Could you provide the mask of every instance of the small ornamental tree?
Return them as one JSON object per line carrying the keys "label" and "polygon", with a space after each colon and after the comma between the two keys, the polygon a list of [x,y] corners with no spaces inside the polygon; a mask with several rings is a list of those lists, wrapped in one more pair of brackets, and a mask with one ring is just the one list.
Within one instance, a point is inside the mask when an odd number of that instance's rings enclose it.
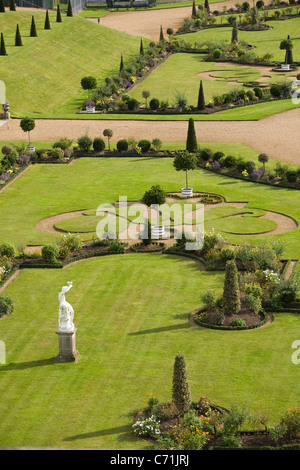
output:
{"label": "small ornamental tree", "polygon": [[238,30],[237,21],[233,21],[232,31],[231,44],[234,44],[238,43]]}
{"label": "small ornamental tree", "polygon": [[145,100],[146,109],[147,107],[148,109],[148,103],[147,101],[150,96],[150,91],[146,90],[143,90],[142,92],[142,96]]}
{"label": "small ornamental tree", "polygon": [[140,55],[143,56],[144,56],[144,52],[143,41],[141,37],[140,46]]}
{"label": "small ornamental tree", "polygon": [[195,0],[193,0],[192,9],[192,18],[195,19],[197,18],[197,13],[196,9]]}
{"label": "small ornamental tree", "polygon": [[285,63],[288,64],[292,64],[293,62],[293,58],[292,54],[293,44],[290,38],[290,36],[287,36],[289,37],[285,40],[281,41],[280,45],[280,49],[286,51],[285,58]]}
{"label": "small ornamental tree", "polygon": [[96,88],[97,84],[96,78],[95,78],[91,76],[86,76],[81,79],[81,85],[84,90],[88,90],[88,99],[90,102],[90,92],[91,90]]}
{"label": "small ornamental tree", "polygon": [[194,125],[194,121],[191,117],[189,120],[189,121],[187,137],[186,144],[186,150],[191,153],[195,153],[197,150],[197,141],[195,129]]}
{"label": "small ornamental tree", "polygon": [[222,302],[224,310],[225,315],[230,316],[239,312],[241,306],[240,301],[240,294],[238,280],[238,273],[235,261],[234,259],[226,261],[225,277]]}
{"label": "small ornamental tree", "polygon": [[160,28],[160,33],[159,42],[164,42],[164,38],[162,24]]}
{"label": "small ornamental tree", "polygon": [[32,16],[31,24],[30,33],[30,37],[36,37],[38,36],[37,33],[35,22],[34,16]]}
{"label": "small ornamental tree", "polygon": [[176,171],[185,171],[186,173],[186,189],[188,189],[189,188],[188,183],[188,170],[193,170],[196,168],[197,164],[197,157],[193,154],[185,150],[186,151],[182,151],[178,152],[174,158],[173,163],[174,168],[175,167]]}
{"label": "small ornamental tree", "polygon": [[44,28],[45,30],[49,30],[51,29],[49,16],[48,9],[46,12],[45,21]]}
{"label": "small ornamental tree", "polygon": [[19,26],[17,23],[15,38],[15,46],[21,46],[23,45],[22,42],[21,36],[19,28]]}
{"label": "small ornamental tree", "polygon": [[173,28],[168,28],[167,31],[166,30],[168,37],[169,35],[169,40],[170,40],[174,33],[174,32]]}
{"label": "small ornamental tree", "polygon": [[104,129],[103,132],[103,136],[107,137],[108,143],[108,147],[110,151],[110,139],[111,139],[113,135],[113,131],[110,129]]}
{"label": "small ornamental tree", "polygon": [[263,164],[264,172],[265,170],[265,165],[269,160],[269,156],[264,153],[262,153],[258,155],[258,161]]}
{"label": "small ornamental tree", "polygon": [[204,110],[205,108],[205,101],[204,97],[203,84],[201,79],[200,84],[198,96],[198,100],[197,109],[200,110]]}
{"label": "small ornamental tree", "polygon": [[35,127],[35,122],[33,119],[26,117],[20,121],[20,125],[21,129],[25,132],[28,132],[28,143],[30,147],[30,133]]}
{"label": "small ornamental tree", "polygon": [[72,7],[71,0],[68,0],[67,15],[68,17],[72,17],[73,16]]}
{"label": "small ornamental tree", "polygon": [[175,358],[173,370],[173,374],[172,397],[173,401],[180,415],[187,413],[191,407],[191,398],[189,385],[185,358],[183,354],[179,353]]}
{"label": "small ornamental tree", "polygon": [[15,0],[10,0],[10,11],[16,11],[16,7]]}
{"label": "small ornamental tree", "polygon": [[4,56],[7,55],[5,44],[3,33],[1,33],[0,51],[0,55]]}
{"label": "small ornamental tree", "polygon": [[62,22],[61,12],[60,11],[60,6],[58,2],[57,9],[56,22]]}
{"label": "small ornamental tree", "polygon": [[5,9],[4,0],[0,0],[0,12],[5,12]]}
{"label": "small ornamental tree", "polygon": [[165,191],[159,186],[161,185],[153,185],[149,190],[145,192],[143,197],[141,201],[149,207],[153,205],[157,206],[157,224],[159,227],[159,208],[158,206],[165,203],[166,197]]}

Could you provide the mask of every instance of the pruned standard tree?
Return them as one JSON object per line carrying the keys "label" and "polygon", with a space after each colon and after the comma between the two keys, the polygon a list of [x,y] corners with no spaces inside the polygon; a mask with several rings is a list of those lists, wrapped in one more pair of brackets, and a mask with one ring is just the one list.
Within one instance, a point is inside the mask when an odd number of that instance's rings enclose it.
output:
{"label": "pruned standard tree", "polygon": [[51,28],[50,23],[49,14],[48,10],[46,10],[46,14],[45,18],[44,29],[46,30],[50,30]]}
{"label": "pruned standard tree", "polygon": [[190,389],[188,380],[186,364],[185,357],[182,353],[178,353],[175,358],[173,370],[173,375],[172,398],[174,403],[178,411],[179,415],[183,415],[189,411],[191,407],[191,400]]}
{"label": "pruned standard tree", "polygon": [[147,109],[148,107],[148,99],[150,96],[150,91],[148,90],[143,90],[142,92],[142,96],[145,100],[145,105]]}
{"label": "pruned standard tree", "polygon": [[88,90],[88,99],[90,102],[90,91],[96,88],[97,84],[96,78],[91,76],[86,76],[81,79],[81,85],[84,90]]}
{"label": "pruned standard tree", "polygon": [[194,170],[197,166],[197,157],[193,153],[189,153],[186,149],[185,151],[179,151],[174,158],[173,163],[174,168],[178,171],[185,171],[186,173],[186,189],[188,189],[189,188],[188,183],[188,171],[190,170]]}
{"label": "pruned standard tree", "polygon": [[108,147],[110,151],[110,139],[111,139],[113,135],[113,131],[112,130],[107,128],[103,130],[103,136],[107,137],[108,143]]}
{"label": "pruned standard tree", "polygon": [[286,40],[281,41],[280,45],[280,49],[286,51],[285,56],[285,64],[293,64],[293,55],[292,51],[293,47],[293,43],[290,38],[290,36],[288,36]]}
{"label": "pruned standard tree", "polygon": [[197,141],[194,123],[194,121],[191,117],[189,120],[187,137],[186,144],[186,150],[191,153],[195,153],[197,150]]}
{"label": "pruned standard tree", "polygon": [[156,211],[157,209],[157,226],[159,226],[159,210],[158,206],[165,203],[166,198],[166,194],[164,190],[159,186],[161,185],[153,185],[149,190],[145,192],[143,197],[141,201],[149,207],[152,205],[157,206]]}
{"label": "pruned standard tree", "polygon": [[238,273],[236,263],[234,259],[226,261],[225,277],[222,302],[225,315],[230,316],[238,313],[241,307],[240,298],[240,293],[238,281]]}
{"label": "pruned standard tree", "polygon": [[15,38],[15,46],[19,46],[18,47],[23,45],[22,42],[21,34],[20,33],[19,24],[17,24]]}
{"label": "pruned standard tree", "polygon": [[269,160],[269,158],[267,154],[263,153],[262,153],[258,155],[258,161],[263,164],[264,172],[265,170],[265,166],[266,164]]}
{"label": "pruned standard tree", "polygon": [[27,116],[20,121],[20,126],[23,131],[28,133],[28,141],[30,147],[30,133],[35,127],[35,121]]}

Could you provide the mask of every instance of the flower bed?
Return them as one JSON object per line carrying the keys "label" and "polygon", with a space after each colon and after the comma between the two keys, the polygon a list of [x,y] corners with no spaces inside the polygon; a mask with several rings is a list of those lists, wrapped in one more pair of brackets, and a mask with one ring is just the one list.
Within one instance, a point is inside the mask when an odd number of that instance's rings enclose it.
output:
{"label": "flower bed", "polygon": [[165,244],[161,242],[151,242],[151,243],[147,245],[142,243],[138,243],[131,246],[130,249],[131,251],[139,253],[157,252],[161,252],[162,251],[166,248],[166,244]]}

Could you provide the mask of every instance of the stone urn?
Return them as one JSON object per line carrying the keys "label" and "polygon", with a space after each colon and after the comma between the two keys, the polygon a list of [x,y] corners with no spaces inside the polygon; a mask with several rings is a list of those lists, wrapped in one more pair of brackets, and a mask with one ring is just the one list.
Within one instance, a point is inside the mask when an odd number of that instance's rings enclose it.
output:
{"label": "stone urn", "polygon": [[281,64],[281,69],[287,71],[285,70],[290,70],[290,64]]}
{"label": "stone urn", "polygon": [[164,236],[165,232],[165,226],[163,225],[153,225],[151,231],[153,239],[154,238],[158,238]]}
{"label": "stone urn", "polygon": [[193,196],[193,188],[183,188],[182,187],[181,192],[182,197],[189,197]]}
{"label": "stone urn", "polygon": [[31,152],[35,152],[35,147],[33,146],[27,146],[26,145],[25,150]]}
{"label": "stone urn", "polygon": [[89,113],[95,113],[95,107],[93,107],[87,106],[86,108],[86,112]]}

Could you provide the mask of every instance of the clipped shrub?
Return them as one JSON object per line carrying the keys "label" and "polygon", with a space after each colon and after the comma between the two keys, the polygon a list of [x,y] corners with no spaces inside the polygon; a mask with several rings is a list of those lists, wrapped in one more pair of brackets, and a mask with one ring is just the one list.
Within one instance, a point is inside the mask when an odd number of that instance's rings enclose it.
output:
{"label": "clipped shrub", "polygon": [[125,248],[124,245],[117,240],[111,240],[109,244],[109,252],[112,254],[122,254],[125,252]]}
{"label": "clipped shrub", "polygon": [[291,169],[286,172],[286,178],[289,183],[293,183],[297,181],[298,177],[297,171]]}
{"label": "clipped shrub", "polygon": [[226,262],[235,258],[235,251],[231,248],[227,247],[223,247],[220,252],[220,257],[222,261]]}
{"label": "clipped shrub", "polygon": [[219,59],[221,57],[222,53],[222,51],[220,49],[216,48],[215,50],[214,48],[212,55],[214,59]]}
{"label": "clipped shrub", "polygon": [[93,147],[94,151],[99,152],[101,152],[105,150],[105,143],[103,139],[99,137],[95,137],[93,141]]}
{"label": "clipped shrub", "polygon": [[218,161],[223,157],[225,156],[223,152],[219,151],[214,153],[212,158],[213,160],[214,161]]}
{"label": "clipped shrub", "polygon": [[281,85],[277,84],[272,84],[270,88],[270,92],[273,97],[280,97],[282,92],[282,88]]}
{"label": "clipped shrub", "polygon": [[78,146],[81,151],[89,151],[91,146],[92,146],[92,139],[87,135],[85,135],[77,139]]}
{"label": "clipped shrub", "polygon": [[128,109],[131,111],[136,111],[139,107],[140,104],[139,101],[133,98],[130,98],[127,102]]}
{"label": "clipped shrub", "polygon": [[237,161],[235,157],[229,155],[224,158],[223,165],[226,168],[232,168],[236,166],[236,161]]}
{"label": "clipped shrub", "polygon": [[5,242],[0,245],[0,257],[6,257],[10,259],[14,259],[16,255],[16,251],[15,248],[13,244],[9,242]]}
{"label": "clipped shrub", "polygon": [[258,99],[262,99],[263,95],[262,89],[259,87],[254,87],[253,90],[255,94],[255,95]]}
{"label": "clipped shrub", "polygon": [[241,304],[240,303],[240,295],[238,281],[238,273],[236,265],[235,260],[230,260],[226,262],[225,279],[223,293],[223,305],[224,311],[226,315],[230,316],[239,312]]}
{"label": "clipped shrub", "polygon": [[231,326],[234,327],[246,327],[246,323],[245,320],[239,317],[239,318],[234,319],[231,323]]}
{"label": "clipped shrub", "polygon": [[250,174],[255,171],[256,167],[255,162],[251,161],[247,161],[244,166],[244,168],[248,173],[249,174]]}
{"label": "clipped shrub", "polygon": [[182,415],[190,410],[191,406],[191,400],[189,384],[187,374],[185,357],[182,353],[178,353],[180,354],[176,355],[173,370],[173,375],[172,398],[174,403],[180,415]]}
{"label": "clipped shrub", "polygon": [[208,161],[212,159],[214,154],[213,155],[213,151],[209,148],[201,148],[199,152],[199,157],[204,161]]}
{"label": "clipped shrub", "polygon": [[117,142],[117,150],[120,152],[126,152],[128,149],[128,143],[126,139],[122,139]]}
{"label": "clipped shrub", "polygon": [[55,263],[59,254],[59,247],[55,244],[48,244],[50,245],[45,245],[42,249],[42,256],[46,262],[53,263]]}
{"label": "clipped shrub", "polygon": [[158,138],[154,138],[152,141],[151,145],[153,146],[154,150],[159,151],[161,149],[162,145],[162,141]]}
{"label": "clipped shrub", "polygon": [[151,142],[150,141],[146,139],[143,139],[138,142],[138,147],[140,147],[143,154],[144,153],[145,153],[149,151],[151,146]]}
{"label": "clipped shrub", "polygon": [[157,110],[159,107],[160,103],[158,99],[156,98],[152,98],[149,103],[149,105],[152,111],[153,110]]}

